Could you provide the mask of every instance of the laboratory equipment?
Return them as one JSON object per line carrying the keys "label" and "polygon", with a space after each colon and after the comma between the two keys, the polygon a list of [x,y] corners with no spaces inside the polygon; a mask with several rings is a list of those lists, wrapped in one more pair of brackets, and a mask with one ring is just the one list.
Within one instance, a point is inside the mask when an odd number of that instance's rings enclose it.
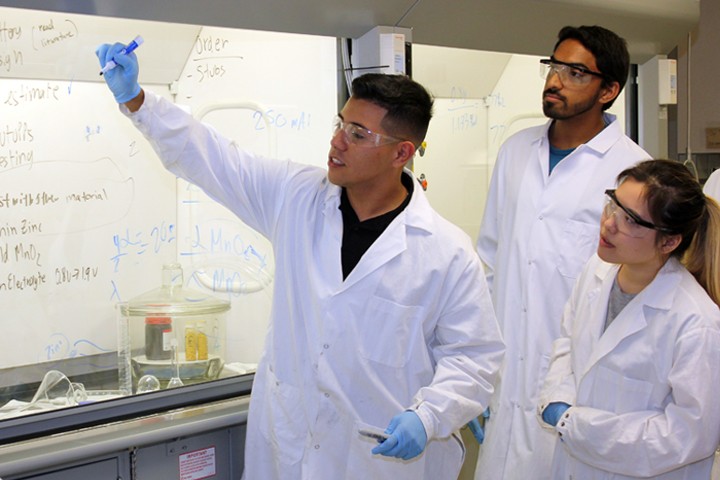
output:
{"label": "laboratory equipment", "polygon": [[29,403],[17,402],[13,401],[3,407],[0,413],[0,418],[10,417],[60,408],[77,405],[87,400],[87,395],[84,385],[81,383],[72,382],[64,373],[56,370],[49,370],[44,376],[35,394]]}
{"label": "laboratory equipment", "polygon": [[139,378],[137,385],[136,393],[147,393],[155,391],[160,390],[160,382],[155,376],[150,374],[146,374]]}
{"label": "laboratory equipment", "polygon": [[231,303],[185,287],[182,268],[179,264],[163,265],[162,286],[119,305],[119,329],[124,331],[119,336],[118,351],[126,353],[120,359],[122,371],[130,371],[135,390],[139,388],[137,380],[147,375],[153,375],[160,383],[160,388],[168,388],[215,379],[219,376],[224,364],[226,341],[226,317]]}
{"label": "laboratory equipment", "polygon": [[179,368],[179,362],[177,345],[177,341],[174,337],[171,341],[172,356],[171,354],[173,372],[173,376],[168,383],[167,388],[174,388],[179,387],[184,385],[180,377]]}

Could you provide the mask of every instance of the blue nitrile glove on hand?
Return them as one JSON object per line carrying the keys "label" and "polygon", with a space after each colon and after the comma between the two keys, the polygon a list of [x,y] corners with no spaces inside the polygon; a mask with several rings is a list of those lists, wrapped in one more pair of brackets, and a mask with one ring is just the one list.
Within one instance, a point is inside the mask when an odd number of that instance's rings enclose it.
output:
{"label": "blue nitrile glove on hand", "polygon": [[405,411],[393,417],[384,433],[391,435],[382,443],[374,448],[373,447],[372,453],[409,460],[421,454],[426,446],[427,440],[427,435],[423,424],[419,417],[415,412],[409,411]]}
{"label": "blue nitrile glove on hand", "polygon": [[113,45],[105,44],[99,46],[96,50],[96,54],[100,62],[101,69],[112,59],[117,63],[116,67],[108,71],[103,75],[106,82],[118,103],[125,103],[131,100],[140,94],[141,89],[138,83],[138,77],[139,67],[137,57],[134,52],[120,55],[119,53],[126,46],[118,42]]}
{"label": "blue nitrile glove on hand", "polygon": [[[473,418],[467,425],[480,445],[483,443],[485,436],[484,430],[478,418]],[[482,414],[486,421],[490,416],[489,406]]]}
{"label": "blue nitrile glove on hand", "polygon": [[553,402],[548,405],[542,412],[542,419],[548,424],[552,426],[556,426],[559,420],[565,412],[571,406],[566,403],[562,402]]}

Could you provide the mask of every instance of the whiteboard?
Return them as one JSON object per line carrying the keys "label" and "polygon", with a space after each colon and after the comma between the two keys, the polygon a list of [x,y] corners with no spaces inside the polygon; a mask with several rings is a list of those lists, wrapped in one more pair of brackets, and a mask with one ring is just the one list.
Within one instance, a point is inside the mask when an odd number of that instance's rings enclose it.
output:
{"label": "whiteboard", "polygon": [[[0,71],[0,258],[0,300],[3,306],[2,321],[12,338],[0,350],[0,368],[78,358],[117,350],[115,305],[160,286],[162,265],[180,260],[184,264],[186,285],[196,290],[208,287],[198,280],[198,271],[209,276],[216,295],[233,299],[228,328],[230,339],[227,361],[257,362],[269,314],[270,285],[253,294],[239,294],[224,290],[223,280],[255,266],[252,259],[263,258],[268,271],[273,270],[271,245],[164,170],[148,143],[122,114],[98,75],[94,47],[103,42],[127,41],[141,33],[146,41],[137,53],[141,63],[141,85],[196,112],[205,104],[242,101],[262,105],[264,118],[272,117],[274,124],[258,124],[251,111],[248,125],[229,120],[229,133],[247,129],[240,141],[305,163],[326,159],[331,120],[336,112],[335,38],[210,28],[0,8],[4,26],[0,36],[0,57],[23,59]],[[203,241],[220,231],[226,241],[213,244],[216,250],[200,256]],[[50,39],[37,50],[37,34],[43,24]],[[255,256],[248,261],[247,249],[236,250],[239,235]],[[213,50],[207,39],[221,39],[222,50]]]}
{"label": "whiteboard", "polygon": [[[177,102],[244,148],[272,158],[288,159],[325,168],[331,135],[331,123],[337,111],[337,86],[336,39],[324,37],[204,27],[201,32],[178,82]],[[190,288],[207,288],[231,301],[232,306],[228,328],[228,353],[230,358],[243,363],[255,363],[260,357],[270,314],[274,262],[271,243],[194,187],[181,180],[178,189],[179,258],[189,276]]]}
{"label": "whiteboard", "polygon": [[134,288],[149,289],[159,279],[148,275],[176,256],[173,241],[175,183],[159,167],[146,143],[117,112],[117,106],[101,84],[2,79],[0,83],[0,130],[0,202],[3,213],[0,223],[0,296],[3,306],[3,323],[16,341],[6,343],[0,354],[0,365],[4,367],[114,351],[116,347],[113,304],[136,293]]}

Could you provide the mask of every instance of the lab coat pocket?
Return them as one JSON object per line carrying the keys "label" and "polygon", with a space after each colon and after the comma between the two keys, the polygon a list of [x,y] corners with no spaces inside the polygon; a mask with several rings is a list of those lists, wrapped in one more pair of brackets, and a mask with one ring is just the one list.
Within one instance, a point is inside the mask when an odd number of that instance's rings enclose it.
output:
{"label": "lab coat pocket", "polygon": [[262,394],[259,424],[259,428],[280,462],[287,465],[291,465],[298,462],[302,457],[307,429],[303,425],[305,420],[301,407],[302,403],[298,388],[278,380],[273,371],[268,367],[266,384]]}
{"label": "lab coat pocket", "polygon": [[574,279],[578,277],[585,264],[597,247],[599,236],[599,222],[596,224],[591,224],[575,220],[569,219],[565,223],[563,230],[563,237],[558,249],[559,253],[558,266],[558,270],[561,275]]}
{"label": "lab coat pocket", "polygon": [[547,374],[549,367],[550,359],[550,355],[540,354],[537,362],[538,368],[538,373],[535,379],[535,385],[532,385],[532,396],[529,405],[536,406],[539,402],[540,393],[544,384]]}
{"label": "lab coat pocket", "polygon": [[374,296],[368,301],[367,315],[363,316],[364,330],[372,333],[359,339],[361,352],[364,358],[389,366],[399,368],[404,367],[408,362],[412,352],[416,345],[413,336],[421,327],[421,307],[401,305],[380,297]]}
{"label": "lab coat pocket", "polygon": [[598,366],[593,387],[593,393],[590,397],[593,401],[591,406],[604,410],[620,414],[648,409],[653,387],[650,382],[629,377],[602,366]]}

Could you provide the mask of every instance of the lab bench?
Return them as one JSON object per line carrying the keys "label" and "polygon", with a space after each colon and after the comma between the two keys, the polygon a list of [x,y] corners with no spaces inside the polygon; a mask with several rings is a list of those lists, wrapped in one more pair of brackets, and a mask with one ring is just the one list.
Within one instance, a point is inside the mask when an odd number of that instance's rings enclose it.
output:
{"label": "lab bench", "polygon": [[240,478],[242,470],[246,423],[252,374],[195,385],[110,400],[0,421],[0,479],[5,480],[67,480],[81,478],[97,480],[194,480],[204,478],[231,480]]}

